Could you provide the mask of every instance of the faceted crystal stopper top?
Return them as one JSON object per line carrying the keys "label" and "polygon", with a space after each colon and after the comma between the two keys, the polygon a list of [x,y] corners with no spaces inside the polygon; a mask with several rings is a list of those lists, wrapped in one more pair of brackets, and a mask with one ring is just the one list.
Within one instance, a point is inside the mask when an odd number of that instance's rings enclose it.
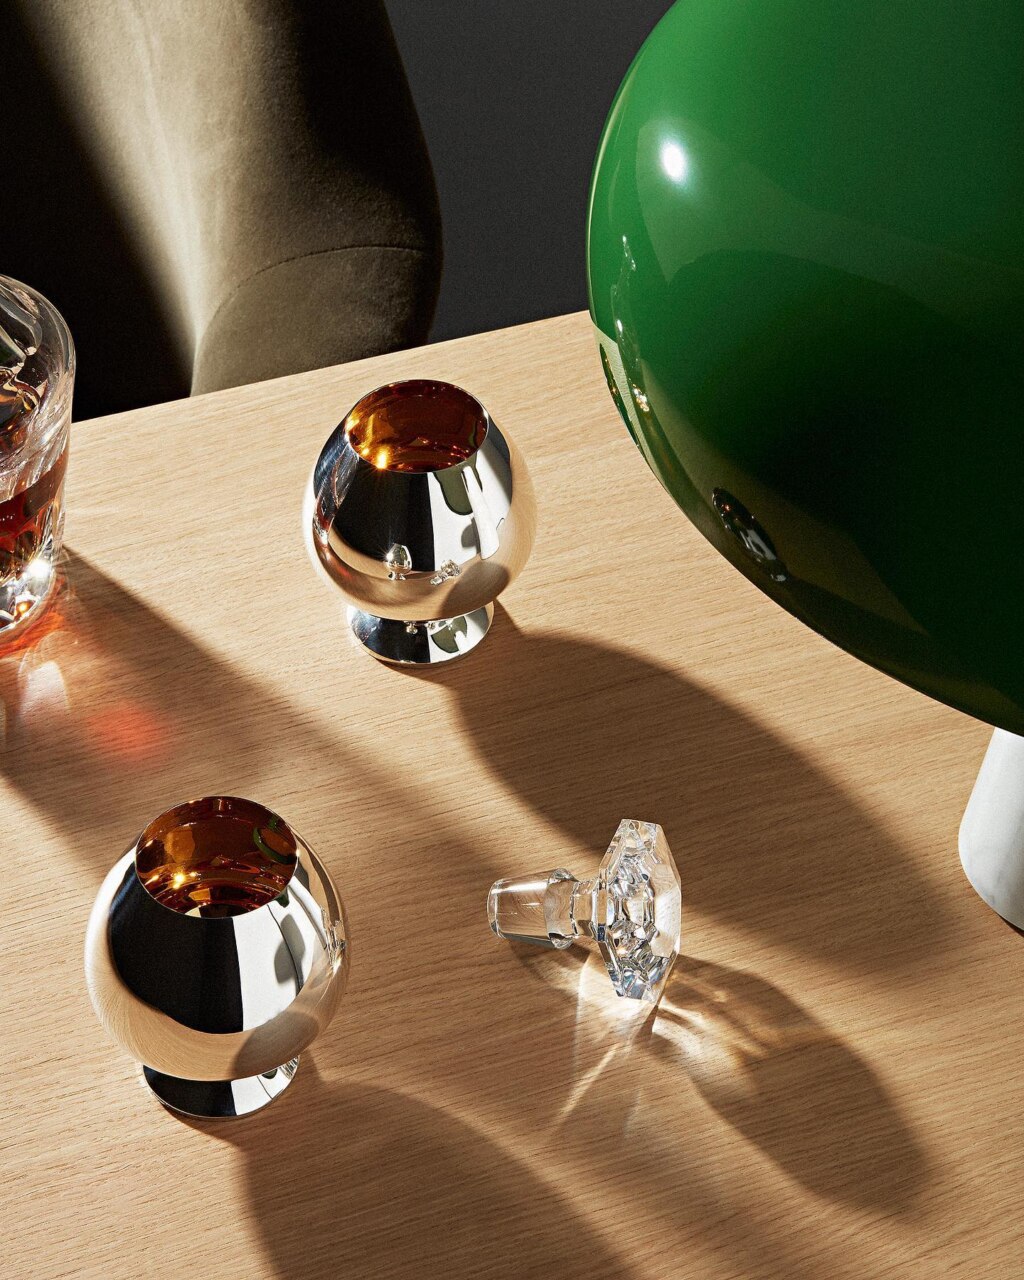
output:
{"label": "faceted crystal stopper top", "polygon": [[488,897],[488,913],[492,929],[499,937],[562,948],[575,941],[595,943],[600,949],[614,987],[619,996],[657,1001],[679,951],[681,928],[681,887],[677,868],[660,825],[626,818],[619,825],[595,878],[580,880],[562,869],[496,882]]}

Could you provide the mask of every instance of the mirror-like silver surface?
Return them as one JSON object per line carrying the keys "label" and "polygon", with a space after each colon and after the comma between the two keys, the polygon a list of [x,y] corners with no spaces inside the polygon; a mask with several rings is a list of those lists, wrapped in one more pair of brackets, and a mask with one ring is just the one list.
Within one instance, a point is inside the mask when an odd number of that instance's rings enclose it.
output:
{"label": "mirror-like silver surface", "polygon": [[326,442],[308,483],[303,512],[304,536],[313,562],[354,608],[353,631],[377,658],[402,664],[443,661],[469,651],[487,631],[480,618],[431,644],[425,630],[418,641],[404,640],[400,628],[374,627],[375,618],[408,625],[460,620],[489,606],[521,571],[532,549],[536,519],[534,494],[522,457],[481,406],[487,430],[479,447],[466,460],[432,471],[408,472],[378,468],[352,448],[344,420]]}
{"label": "mirror-like silver surface", "polygon": [[[295,1073],[292,1061],[329,1024],[345,988],[349,964],[348,930],[342,903],[325,869],[311,849],[296,836],[297,857],[291,878],[279,897],[243,914],[214,918],[182,913],[160,903],[145,888],[136,869],[137,840],[107,874],[96,899],[87,929],[85,963],[88,989],[98,1016],[111,1037],[149,1070],[147,1077],[160,1098],[176,1109],[199,1115],[245,1114],[275,1097]],[[194,1106],[171,1100],[155,1081],[163,1075],[182,1085],[217,1081],[225,1089],[197,1089],[190,1096]]]}

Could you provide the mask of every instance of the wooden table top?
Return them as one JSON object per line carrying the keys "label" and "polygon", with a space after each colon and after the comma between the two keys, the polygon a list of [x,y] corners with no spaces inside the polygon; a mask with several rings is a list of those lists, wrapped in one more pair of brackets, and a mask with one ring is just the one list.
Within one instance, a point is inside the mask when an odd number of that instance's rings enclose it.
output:
{"label": "wooden table top", "polygon": [[[81,424],[74,432],[68,501],[69,591],[31,646],[0,660],[0,802],[3,861],[0,1272],[5,1276],[696,1277],[846,1278],[1020,1275],[1024,1144],[1021,940],[976,898],[959,871],[955,834],[989,731],[854,661],[780,611],[714,553],[662,492],[620,425],[603,383],[586,316],[576,315]],[[279,811],[318,849],[348,903],[353,973],[341,1011],[280,1101],[251,1120],[192,1127],[162,1109],[95,1019],[83,984],[82,945],[90,905],[103,874],[147,820],[176,800],[216,792],[251,796]],[[353,401],[372,386],[400,376],[438,376],[469,387],[522,446],[537,488],[541,524],[531,564],[503,598],[490,638],[465,661],[423,677],[383,668],[351,646],[338,600],[308,565],[298,522],[304,482],[320,444]],[[682,866],[685,950],[656,1017],[637,1025],[584,954],[519,951],[490,937],[484,899],[494,877],[560,865],[591,873],[621,816],[660,821]]]}

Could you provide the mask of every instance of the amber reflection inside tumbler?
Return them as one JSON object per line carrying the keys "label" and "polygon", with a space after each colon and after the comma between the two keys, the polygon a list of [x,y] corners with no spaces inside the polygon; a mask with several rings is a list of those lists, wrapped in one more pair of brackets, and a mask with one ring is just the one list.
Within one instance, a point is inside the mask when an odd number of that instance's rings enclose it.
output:
{"label": "amber reflection inside tumbler", "polygon": [[411,473],[421,473],[442,470],[467,460],[480,448],[486,436],[487,422],[483,407],[468,393],[448,383],[426,380],[409,380],[386,385],[367,395],[351,410],[344,424],[349,443],[360,456],[381,470]]}
{"label": "amber reflection inside tumbler", "polygon": [[177,912],[209,918],[240,915],[260,907],[281,895],[291,879],[297,862],[297,840],[283,819],[255,802],[229,797],[209,797],[175,807],[154,820],[141,835],[135,859],[137,873],[146,890],[161,904]]}

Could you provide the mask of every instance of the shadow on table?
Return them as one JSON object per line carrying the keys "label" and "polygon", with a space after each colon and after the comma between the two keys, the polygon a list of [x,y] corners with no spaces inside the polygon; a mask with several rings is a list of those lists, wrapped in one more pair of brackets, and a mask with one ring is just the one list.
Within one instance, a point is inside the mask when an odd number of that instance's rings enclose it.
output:
{"label": "shadow on table", "polygon": [[576,1005],[572,1048],[565,1053],[575,1064],[566,1100],[553,1125],[560,1146],[587,1150],[588,1159],[601,1159],[601,1148],[639,1168],[649,1160],[652,1184],[665,1169],[665,1155],[651,1137],[685,1130],[687,1107],[674,1105],[690,1083],[712,1111],[791,1178],[827,1201],[896,1213],[911,1206],[929,1177],[923,1150],[870,1066],[847,1044],[771,983],[751,974],[681,955],[656,1008],[615,997],[599,954],[577,948],[553,953],[524,945],[512,948],[528,974],[560,991]]}
{"label": "shadow on table", "polygon": [[307,1058],[291,1091],[263,1115],[241,1123],[204,1126],[205,1132],[234,1145],[242,1155],[251,1213],[275,1273],[290,1280],[322,1276],[395,1277],[484,1277],[545,1275],[596,1278],[622,1275],[621,1267],[558,1191],[526,1161],[517,1158],[456,1117],[416,1099],[385,1088],[325,1083]]}
{"label": "shadow on table", "polygon": [[[770,1274],[810,1280],[824,1274],[845,1275],[841,1246],[819,1236],[814,1222],[782,1212],[790,1179],[827,1201],[894,1218],[912,1206],[928,1176],[920,1147],[869,1067],[846,1045],[770,984],[753,976],[682,957],[657,1013],[625,1030],[615,1017],[583,998],[577,1007],[574,1048],[565,1056],[568,1102],[545,1126],[538,1097],[546,1082],[532,1081],[513,1055],[503,1065],[505,1101],[500,1142],[431,1102],[384,1088],[324,1082],[308,1056],[293,1089],[263,1115],[244,1123],[197,1127],[237,1148],[252,1217],[275,1273],[289,1280],[331,1274],[469,1277],[524,1275],[607,1277],[631,1274],[625,1260],[656,1233],[668,1276],[685,1256],[724,1258],[737,1274]],[[606,1200],[624,1252],[611,1254],[577,1210],[583,1175],[598,1218]],[[601,968],[576,956],[554,958],[563,991],[570,993],[586,971]],[[757,1158],[746,1154],[749,1142],[781,1171],[768,1202],[762,1203]],[[707,1118],[676,1102],[691,1085],[708,1106]],[[473,1054],[473,1044],[453,1028],[461,1054]],[[719,1119],[742,1137],[722,1142]],[[527,966],[541,979],[540,954]]]}
{"label": "shadow on table", "polygon": [[[817,768],[750,717],[662,665],[573,636],[552,633],[524,634],[498,609],[486,662],[426,675],[448,687],[482,760],[539,813],[593,853],[581,871],[589,871],[623,816],[654,820],[663,826],[681,867],[685,903],[750,931],[845,966],[881,969],[931,954],[951,924],[943,905],[895,841]],[[518,845],[510,832],[507,874],[533,869],[538,855]]]}
{"label": "shadow on table", "polygon": [[923,1152],[870,1067],[851,1048],[770,983],[751,974],[681,956],[651,1026],[648,1051],[688,1076],[710,1107],[793,1178],[820,1196],[869,1208],[897,1211],[911,1204],[928,1177]]}

